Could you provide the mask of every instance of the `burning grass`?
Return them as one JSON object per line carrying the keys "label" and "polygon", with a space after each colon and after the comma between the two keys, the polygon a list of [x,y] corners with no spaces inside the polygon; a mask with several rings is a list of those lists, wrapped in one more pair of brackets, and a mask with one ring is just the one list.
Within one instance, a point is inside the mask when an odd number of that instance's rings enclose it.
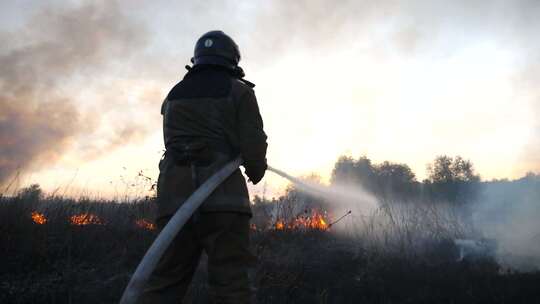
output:
{"label": "burning grass", "polygon": [[[76,214],[69,217],[69,223],[75,226],[98,225],[105,225],[104,221],[98,216],[94,214],[90,213],[82,213],[80,214]],[[156,230],[156,225],[148,219],[135,219],[134,223],[136,227],[148,230]],[[35,211],[31,211],[31,217],[34,223],[38,225],[43,225],[47,224],[48,220],[46,216],[42,213]]]}
{"label": "burning grass", "polygon": [[[452,240],[456,237],[469,236],[470,229],[458,220],[452,210],[436,209],[431,206],[408,205],[399,207],[390,201],[367,218],[346,210],[332,215],[324,203],[297,196],[289,196],[276,201],[258,201],[253,205],[254,215],[252,221],[252,251],[259,257],[251,273],[259,303],[401,303],[405,300],[411,303],[499,303],[522,302],[532,303],[540,300],[540,273],[520,273],[503,269],[491,258],[458,260],[459,252]],[[0,252],[4,258],[0,262],[0,303],[116,303],[131,274],[157,233],[153,222],[153,200],[143,200],[120,204],[112,201],[91,200],[82,198],[77,200],[54,197],[17,196],[0,198]],[[203,258],[185,303],[203,303],[206,299],[206,262]]]}
{"label": "burning grass", "polygon": [[48,223],[47,222],[47,218],[44,216],[45,215],[36,211],[34,211],[31,213],[31,217],[34,222],[35,223],[41,225]]}
{"label": "burning grass", "polygon": [[70,223],[73,225],[83,226],[88,225],[101,225],[105,224],[103,222],[97,215],[88,213],[84,213],[82,214],[72,215],[70,218]]}
{"label": "burning grass", "polygon": [[303,213],[288,221],[287,223],[285,219],[278,219],[273,226],[274,229],[279,230],[319,230],[324,231],[329,229],[329,218],[326,212],[322,212],[314,209],[309,212],[307,210]]}
{"label": "burning grass", "polygon": [[139,219],[135,221],[135,224],[137,227],[149,230],[154,230],[156,229],[156,225],[148,220],[146,219]]}

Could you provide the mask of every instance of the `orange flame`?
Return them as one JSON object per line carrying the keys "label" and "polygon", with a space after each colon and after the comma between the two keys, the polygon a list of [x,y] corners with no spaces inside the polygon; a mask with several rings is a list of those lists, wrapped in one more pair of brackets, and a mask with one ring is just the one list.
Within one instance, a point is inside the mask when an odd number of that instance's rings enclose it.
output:
{"label": "orange flame", "polygon": [[97,216],[93,214],[88,213],[84,213],[82,214],[74,215],[70,217],[70,221],[72,225],[84,226],[85,225],[103,225],[103,223],[101,219]]}
{"label": "orange flame", "polygon": [[278,220],[275,225],[276,230],[283,230],[285,229],[285,225],[283,221],[282,220]]}
{"label": "orange flame", "polygon": [[31,214],[32,219],[36,224],[40,224],[40,225],[44,224],[48,221],[44,214],[34,211]]}
{"label": "orange flame", "polygon": [[302,229],[307,230],[305,229],[322,230],[328,230],[329,226],[327,222],[327,217],[326,213],[322,213],[316,210],[312,210],[310,215],[306,216],[299,216],[292,220],[288,223],[286,223],[281,219],[277,221],[273,227],[277,230],[281,230],[290,229],[288,230]]}
{"label": "orange flame", "polygon": [[148,230],[152,230],[156,229],[156,228],[155,224],[145,219],[139,219],[134,223],[140,228],[146,229]]}

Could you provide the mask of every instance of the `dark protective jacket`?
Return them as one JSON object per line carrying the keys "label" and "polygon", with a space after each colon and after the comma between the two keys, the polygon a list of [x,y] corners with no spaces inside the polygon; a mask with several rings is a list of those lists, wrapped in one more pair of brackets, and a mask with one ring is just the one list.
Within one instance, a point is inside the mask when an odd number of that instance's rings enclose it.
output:
{"label": "dark protective jacket", "polygon": [[[211,152],[212,164],[198,167],[198,183],[202,183],[226,163],[238,155],[243,156],[246,175],[256,184],[262,177],[266,169],[266,159],[267,137],[263,129],[263,123],[253,89],[248,85],[232,75],[227,69],[216,66],[197,66],[189,71],[182,80],[172,89],[163,103],[161,111],[163,118],[163,129],[166,152],[160,163],[160,172],[157,191],[158,217],[172,215],[192,193],[194,189],[190,167],[179,163],[173,152],[176,148],[191,142],[204,142]],[[220,185],[203,204],[199,210],[203,212],[237,212],[251,214],[248,192],[246,182],[240,170],[236,171]]]}

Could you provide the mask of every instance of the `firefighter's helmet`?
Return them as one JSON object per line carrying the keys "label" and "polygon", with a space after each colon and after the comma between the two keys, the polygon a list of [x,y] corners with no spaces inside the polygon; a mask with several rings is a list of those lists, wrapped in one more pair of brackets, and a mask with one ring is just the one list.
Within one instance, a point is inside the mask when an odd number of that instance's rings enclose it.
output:
{"label": "firefighter's helmet", "polygon": [[241,57],[239,49],[237,45],[232,38],[227,35],[222,31],[215,30],[217,31],[211,31],[206,33],[199,38],[195,46],[193,58],[191,60],[194,66],[205,64],[210,64],[224,66],[233,70],[237,68]]}

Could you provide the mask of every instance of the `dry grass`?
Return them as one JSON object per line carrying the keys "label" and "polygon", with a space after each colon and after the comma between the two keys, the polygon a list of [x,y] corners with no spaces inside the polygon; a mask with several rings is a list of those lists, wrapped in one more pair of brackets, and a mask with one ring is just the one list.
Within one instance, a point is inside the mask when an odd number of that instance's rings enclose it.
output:
{"label": "dry grass", "polygon": [[[370,216],[351,215],[328,231],[305,229],[276,230],[274,224],[279,220],[290,221],[309,208],[325,208],[325,203],[298,196],[285,198],[272,202],[261,200],[254,206],[254,222],[258,229],[252,232],[252,249],[259,259],[252,272],[253,285],[259,303],[529,303],[540,301],[540,273],[503,273],[495,261],[491,258],[457,261],[453,238],[475,235],[457,210],[440,205],[426,204],[403,204],[387,201]],[[132,272],[155,236],[155,232],[135,225],[138,219],[151,219],[154,206],[151,199],[120,203],[102,200],[72,199],[51,196],[47,197],[28,191],[15,196],[0,198],[0,248],[3,258],[0,262],[0,303],[116,303]],[[187,298],[187,303],[204,303],[206,291],[205,282],[205,263],[203,259]],[[103,224],[70,225],[71,216],[81,214],[95,214]],[[44,225],[35,224],[30,216],[34,210],[48,218]]]}

